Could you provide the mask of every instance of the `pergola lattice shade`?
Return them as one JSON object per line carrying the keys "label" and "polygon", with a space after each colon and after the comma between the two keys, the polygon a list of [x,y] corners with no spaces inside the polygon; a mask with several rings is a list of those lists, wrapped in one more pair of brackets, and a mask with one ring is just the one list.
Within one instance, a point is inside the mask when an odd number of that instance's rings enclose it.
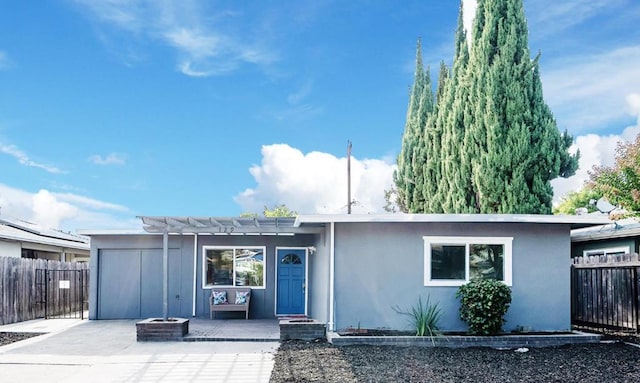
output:
{"label": "pergola lattice shade", "polygon": [[150,233],[215,234],[272,234],[279,235],[302,233],[317,233],[322,229],[322,225],[301,228],[297,225],[295,217],[276,217],[272,218],[242,217],[181,217],[159,216],[139,216],[143,223],[144,230]]}

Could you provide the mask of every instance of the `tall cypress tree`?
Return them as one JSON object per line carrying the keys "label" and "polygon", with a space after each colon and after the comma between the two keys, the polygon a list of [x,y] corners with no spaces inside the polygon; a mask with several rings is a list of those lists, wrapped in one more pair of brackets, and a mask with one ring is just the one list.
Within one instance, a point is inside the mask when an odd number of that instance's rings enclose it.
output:
{"label": "tall cypress tree", "polygon": [[522,213],[551,214],[553,191],[549,181],[561,174],[565,176],[572,175],[577,167],[577,157],[567,154],[571,139],[560,135],[550,110],[543,100],[537,59],[531,60],[528,45],[528,33],[522,0],[480,0],[473,29],[471,52],[467,69],[469,88],[468,114],[471,120],[466,126],[464,151],[470,156],[472,173],[471,178],[472,186],[477,196],[473,210],[479,213]]}
{"label": "tall cypress tree", "polygon": [[427,67],[424,77],[424,87],[420,96],[418,112],[415,119],[417,137],[416,138],[416,144],[413,149],[413,158],[412,167],[414,174],[415,189],[414,187],[409,210],[413,212],[418,211],[424,211],[426,200],[423,191],[429,181],[429,174],[425,172],[425,164],[435,156],[432,147],[429,143],[433,138],[430,134],[430,130],[428,122],[434,110],[434,97],[432,91],[432,85],[430,75],[430,68]]}
{"label": "tall cypress tree", "polygon": [[427,81],[422,60],[421,41],[418,39],[416,51],[416,66],[413,85],[410,94],[404,132],[402,139],[402,148],[397,160],[398,167],[394,174],[394,181],[396,186],[398,203],[403,211],[413,212],[414,191],[416,187],[416,175],[414,170],[415,162],[415,150],[420,138],[421,132],[421,127],[419,124],[420,117],[421,99],[425,90]]}
{"label": "tall cypress tree", "polygon": [[424,202],[423,209],[416,211],[419,212],[442,213],[442,201],[441,184],[444,179],[442,176],[443,144],[443,130],[440,122],[439,117],[446,102],[447,90],[449,87],[449,68],[441,61],[436,92],[436,97],[433,111],[427,120],[425,128],[425,144],[429,149],[430,155],[424,163],[424,179],[422,191]]}
{"label": "tall cypress tree", "polygon": [[441,66],[436,101],[431,114],[421,114],[416,96],[428,79],[423,72],[419,43],[416,64],[416,76],[410,100],[402,150],[398,160],[398,171],[394,175],[399,196],[409,212],[446,213],[520,213],[551,214],[552,189],[549,181],[559,176],[566,177],[573,175],[577,167],[579,153],[571,156],[568,151],[573,139],[566,133],[560,134],[550,109],[544,102],[537,59],[531,60],[528,45],[528,33],[522,0],[479,0],[469,48],[462,20],[462,7],[461,3],[457,30],[454,62],[450,75],[447,67]]}
{"label": "tall cypress tree", "polygon": [[441,169],[442,178],[436,203],[440,204],[440,208],[433,206],[432,211],[451,213],[464,213],[473,212],[471,205],[474,198],[471,188],[471,170],[470,159],[464,148],[464,139],[467,124],[471,123],[468,114],[467,106],[469,101],[467,68],[469,56],[466,33],[464,29],[462,2],[459,11],[458,23],[455,40],[455,53],[451,79],[448,84],[445,105],[439,109],[439,123],[443,132]]}

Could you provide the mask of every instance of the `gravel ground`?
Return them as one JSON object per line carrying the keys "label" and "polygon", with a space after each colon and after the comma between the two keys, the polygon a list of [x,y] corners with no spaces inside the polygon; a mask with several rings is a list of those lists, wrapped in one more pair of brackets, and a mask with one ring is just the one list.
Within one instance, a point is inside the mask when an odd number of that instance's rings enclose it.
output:
{"label": "gravel ground", "polygon": [[523,353],[512,350],[497,350],[486,348],[457,349],[381,346],[360,346],[336,347],[324,342],[309,342],[291,341],[282,343],[275,357],[275,364],[271,377],[271,383],[286,382],[599,382],[640,382],[640,348],[619,343],[565,346],[550,348],[533,348]]}
{"label": "gravel ground", "polygon": [[0,346],[6,345],[15,342],[30,338],[36,336],[41,335],[41,333],[24,333],[4,332],[0,332]]}

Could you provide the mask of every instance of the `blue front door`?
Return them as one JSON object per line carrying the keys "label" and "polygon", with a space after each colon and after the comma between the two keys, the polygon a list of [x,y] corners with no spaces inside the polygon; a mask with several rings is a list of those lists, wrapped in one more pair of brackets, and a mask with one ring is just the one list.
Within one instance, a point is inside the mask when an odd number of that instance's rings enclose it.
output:
{"label": "blue front door", "polygon": [[277,249],[277,300],[276,315],[292,315],[305,314],[306,264],[306,249]]}

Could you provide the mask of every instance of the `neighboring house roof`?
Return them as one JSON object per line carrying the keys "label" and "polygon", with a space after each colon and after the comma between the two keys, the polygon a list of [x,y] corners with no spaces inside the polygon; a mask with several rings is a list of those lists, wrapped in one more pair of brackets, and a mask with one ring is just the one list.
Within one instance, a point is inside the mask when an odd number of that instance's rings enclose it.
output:
{"label": "neighboring house roof", "polygon": [[602,225],[594,226],[571,231],[571,242],[581,242],[595,240],[640,236],[640,223],[637,218],[629,218]]}
{"label": "neighboring house roof", "polygon": [[[521,214],[382,214],[376,215],[341,214],[337,215],[301,215],[295,218],[287,217],[270,218],[236,217],[182,217],[160,216],[141,216],[144,231],[148,233],[178,233],[191,234],[196,233],[222,235],[246,235],[255,234],[290,235],[298,233],[315,233],[321,231],[326,224],[335,223],[415,222],[454,223],[523,223],[546,224],[563,224],[568,225],[573,229],[605,224],[610,222],[607,217],[596,216],[525,215]],[[81,234],[92,235],[114,235],[141,234],[145,233],[138,230],[119,231],[109,230],[82,230]]]}
{"label": "neighboring house roof", "polygon": [[90,251],[90,239],[87,237],[73,234],[51,229],[44,229],[35,224],[29,222],[17,220],[11,220],[4,218],[0,218],[0,239],[22,242],[55,246],[64,248]]}

